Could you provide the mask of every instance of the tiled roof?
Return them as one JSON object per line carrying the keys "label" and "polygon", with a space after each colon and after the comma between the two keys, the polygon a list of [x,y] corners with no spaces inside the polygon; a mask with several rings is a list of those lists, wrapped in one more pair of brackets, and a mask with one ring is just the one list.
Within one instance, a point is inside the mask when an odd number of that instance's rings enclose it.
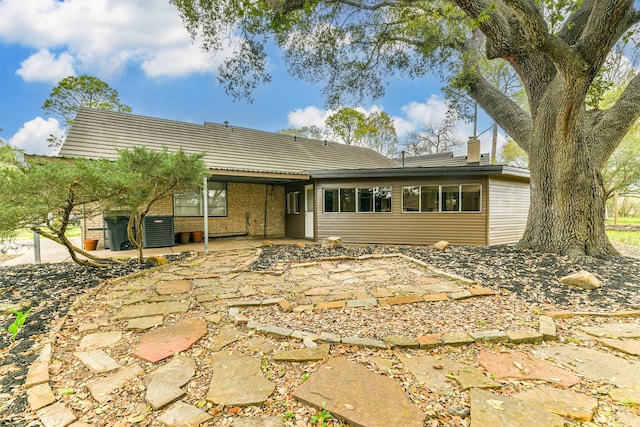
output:
{"label": "tiled roof", "polygon": [[262,131],[215,123],[196,124],[94,109],[80,109],[59,154],[64,157],[78,157],[115,159],[118,155],[117,150],[140,146],[161,150],[164,145],[171,151],[181,148],[188,153],[205,153],[204,161],[210,169],[237,171],[276,173],[304,173],[309,170],[375,168],[386,167],[398,167],[398,163],[370,149],[292,136],[278,133]]}
{"label": "tiled roof", "polygon": [[[446,167],[467,166],[467,156],[455,156],[450,151],[445,153],[417,156],[405,156],[404,163],[405,167]],[[480,165],[490,165],[490,158],[489,154],[481,154]],[[401,163],[402,159],[398,157],[397,161]]]}

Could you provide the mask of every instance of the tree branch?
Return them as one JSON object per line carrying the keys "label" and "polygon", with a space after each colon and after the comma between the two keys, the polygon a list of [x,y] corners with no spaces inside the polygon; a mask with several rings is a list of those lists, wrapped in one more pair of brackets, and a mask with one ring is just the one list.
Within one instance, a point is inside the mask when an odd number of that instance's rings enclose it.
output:
{"label": "tree branch", "polygon": [[597,124],[593,130],[594,138],[598,146],[594,147],[596,151],[596,155],[601,155],[607,158],[611,155],[617,146],[619,141],[627,134],[633,125],[640,116],[640,72],[630,82],[614,106],[599,114],[599,119]]}
{"label": "tree branch", "polygon": [[530,139],[532,132],[533,124],[530,116],[508,97],[492,85],[484,78],[480,76],[477,79],[471,90],[471,95],[479,104],[518,144],[527,153],[531,142]]}
{"label": "tree branch", "polygon": [[583,31],[582,36],[575,46],[587,63],[597,71],[605,60],[611,49],[623,34],[627,30],[637,22],[637,17],[638,13],[634,8],[634,0],[618,0],[614,1],[596,1]]}
{"label": "tree branch", "polygon": [[558,37],[570,45],[574,44],[580,39],[597,0],[584,0],[581,6],[576,9],[568,18],[558,33]]}
{"label": "tree branch", "polygon": [[505,4],[509,5],[522,25],[528,36],[528,39],[534,48],[549,56],[554,62],[566,70],[580,68],[584,65],[584,61],[577,51],[570,46],[563,40],[550,34],[548,27],[538,8],[536,8],[533,2],[524,0],[503,0]]}

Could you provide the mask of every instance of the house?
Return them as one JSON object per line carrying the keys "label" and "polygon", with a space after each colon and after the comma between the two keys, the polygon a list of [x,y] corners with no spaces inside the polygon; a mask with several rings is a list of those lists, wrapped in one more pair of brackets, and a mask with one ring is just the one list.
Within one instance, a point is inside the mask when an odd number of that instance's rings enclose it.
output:
{"label": "house", "polygon": [[[472,141],[470,155],[462,159],[449,156],[456,166],[414,166],[406,167],[369,149],[269,132],[213,123],[195,124],[93,109],[83,109],[78,112],[59,156],[116,159],[117,150],[139,145],[158,150],[165,146],[170,150],[181,148],[190,153],[205,153],[204,160],[210,171],[208,182],[208,237],[234,236],[303,238],[317,241],[332,235],[340,235],[346,243],[430,244],[442,239],[460,245],[489,245],[516,242],[521,236],[526,223],[529,202],[528,171],[501,165],[490,165],[480,161],[479,142]],[[167,197],[154,205],[149,215],[170,218],[173,233],[204,230],[202,192],[194,191]],[[97,218],[88,226],[87,237],[105,239],[102,218]]]}

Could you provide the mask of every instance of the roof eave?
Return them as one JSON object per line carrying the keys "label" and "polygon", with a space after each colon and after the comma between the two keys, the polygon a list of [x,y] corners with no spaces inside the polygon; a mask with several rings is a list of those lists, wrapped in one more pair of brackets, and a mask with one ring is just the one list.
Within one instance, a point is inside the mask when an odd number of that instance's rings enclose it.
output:
{"label": "roof eave", "polygon": [[307,171],[311,178],[319,179],[336,178],[390,178],[420,176],[474,176],[503,175],[526,178],[530,176],[528,170],[501,165],[485,165],[481,166],[438,167],[421,167],[358,169],[324,170]]}

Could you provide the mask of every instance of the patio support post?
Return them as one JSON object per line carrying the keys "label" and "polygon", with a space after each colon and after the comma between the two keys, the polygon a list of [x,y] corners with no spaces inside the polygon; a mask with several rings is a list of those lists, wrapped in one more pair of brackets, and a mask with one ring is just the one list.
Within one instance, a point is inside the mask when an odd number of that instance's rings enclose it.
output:
{"label": "patio support post", "polygon": [[204,235],[204,249],[205,253],[208,253],[208,183],[206,175],[203,180],[203,208],[204,212],[203,213],[204,223],[203,227]]}
{"label": "patio support post", "polygon": [[36,232],[34,231],[34,260],[36,264],[40,264],[41,262],[41,254],[40,239],[40,235]]}

